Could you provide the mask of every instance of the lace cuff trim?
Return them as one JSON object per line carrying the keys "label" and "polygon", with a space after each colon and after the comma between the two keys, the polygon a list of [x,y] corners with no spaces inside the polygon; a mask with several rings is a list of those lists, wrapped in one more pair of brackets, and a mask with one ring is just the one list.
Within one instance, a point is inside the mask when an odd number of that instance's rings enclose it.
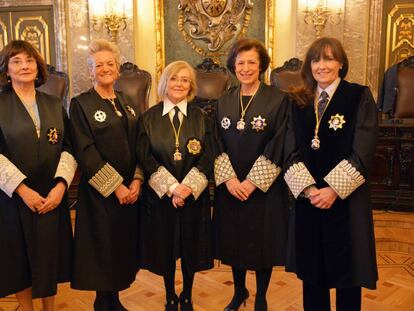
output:
{"label": "lace cuff trim", "polygon": [[74,177],[76,171],[77,165],[77,163],[74,157],[68,152],[65,151],[61,153],[61,154],[57,169],[55,174],[55,178],[59,177],[63,178],[66,182],[67,184],[68,189]]}
{"label": "lace cuff trim", "polygon": [[15,190],[19,185],[26,177],[8,158],[1,154],[0,155],[0,189],[3,191],[11,198]]}
{"label": "lace cuff trim", "polygon": [[160,166],[157,171],[152,174],[148,182],[149,186],[155,191],[157,195],[161,198],[167,193],[169,189],[174,183],[178,183],[177,179],[163,166]]}
{"label": "lace cuff trim", "polygon": [[201,172],[195,167],[193,167],[185,177],[181,183],[191,188],[193,196],[197,200],[198,198],[207,186],[208,184],[208,180],[205,175],[205,174]]}
{"label": "lace cuff trim", "polygon": [[298,163],[296,163],[289,167],[284,176],[284,178],[292,193],[295,198],[296,198],[301,194],[304,189],[311,185],[316,183],[314,179],[302,161]]}
{"label": "lace cuff trim", "polygon": [[215,160],[214,165],[214,173],[216,186],[218,186],[224,182],[225,182],[233,178],[237,177],[237,176],[233,168],[230,160],[228,155],[225,153],[220,154]]}
{"label": "lace cuff trim", "polygon": [[324,179],[329,185],[338,195],[341,199],[345,199],[347,197],[356,189],[365,182],[364,178],[356,168],[351,165],[347,160],[342,160],[339,164],[326,175]]}
{"label": "lace cuff trim", "polygon": [[281,168],[276,165],[271,161],[266,158],[265,156],[261,155],[255,162],[247,176],[246,179],[250,180],[253,184],[263,192],[267,192],[270,187],[276,179],[281,172]]}

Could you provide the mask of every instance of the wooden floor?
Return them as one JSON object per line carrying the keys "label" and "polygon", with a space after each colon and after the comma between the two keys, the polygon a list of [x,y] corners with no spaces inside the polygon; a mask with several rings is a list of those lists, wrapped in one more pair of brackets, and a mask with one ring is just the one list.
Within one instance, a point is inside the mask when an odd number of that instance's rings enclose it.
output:
{"label": "wooden floor", "polygon": [[[380,279],[376,290],[363,290],[362,311],[414,311],[414,213],[409,214],[376,212],[375,216],[377,244],[377,254]],[[229,267],[217,264],[215,269],[197,274],[194,285],[193,298],[196,311],[214,311],[223,310],[232,297],[232,279]],[[147,271],[140,271],[131,287],[120,294],[123,304],[131,311],[143,311],[162,310],[165,299],[162,278]],[[294,274],[284,272],[282,268],[276,268],[273,272],[267,296],[269,311],[302,311],[301,284],[296,278]],[[56,303],[56,310],[78,311],[91,310],[95,293],[72,290],[67,283],[59,287]],[[255,287],[255,277],[253,272],[249,272],[247,276],[247,286],[251,295],[247,302],[246,307],[242,307],[240,311],[253,310]],[[0,300],[0,311],[13,311],[19,309],[15,297],[8,297]],[[178,270],[176,284],[178,294],[182,286],[181,272]],[[40,310],[40,303],[36,300],[36,310]],[[332,305],[334,306],[334,292],[332,292]]]}

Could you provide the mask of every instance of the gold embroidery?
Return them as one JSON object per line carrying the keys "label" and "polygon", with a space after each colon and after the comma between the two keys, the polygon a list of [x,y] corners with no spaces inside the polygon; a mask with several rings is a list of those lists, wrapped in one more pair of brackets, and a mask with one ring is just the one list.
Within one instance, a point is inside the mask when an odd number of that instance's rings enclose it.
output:
{"label": "gold embroidery", "polygon": [[123,177],[108,163],[107,163],[87,182],[96,189],[102,196],[107,197],[123,182]]}
{"label": "gold embroidery", "polygon": [[276,165],[261,154],[255,162],[247,176],[246,179],[250,180],[254,185],[264,192],[267,192],[270,187],[276,179],[281,172],[281,168]]}

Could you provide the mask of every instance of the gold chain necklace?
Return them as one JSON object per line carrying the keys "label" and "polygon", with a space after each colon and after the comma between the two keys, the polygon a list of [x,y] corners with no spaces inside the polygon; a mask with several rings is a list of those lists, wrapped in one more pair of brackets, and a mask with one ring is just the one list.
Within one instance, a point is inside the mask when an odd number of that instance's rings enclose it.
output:
{"label": "gold chain necklace", "polygon": [[330,102],[330,100],[329,100],[324,109],[322,113],[320,119],[319,116],[318,109],[319,101],[318,99],[317,103],[315,100],[314,105],[314,109],[316,121],[314,132],[314,137],[311,141],[311,148],[315,150],[319,149],[320,147],[320,140],[318,136],[318,133],[321,119],[322,119],[324,114],[327,109]]}
{"label": "gold chain necklace", "polygon": [[34,107],[36,103],[36,92],[34,89],[31,98],[34,98],[30,101],[26,100],[24,95],[15,89],[14,90],[15,92],[19,98],[22,103],[25,107],[31,118],[35,127],[35,129],[38,139],[40,136],[40,129],[41,131],[40,124],[40,120],[36,114],[35,111]]}
{"label": "gold chain necklace", "polygon": [[241,92],[241,87],[240,90],[239,95],[239,99],[241,111],[241,116],[239,121],[237,121],[236,126],[237,130],[242,131],[245,129],[245,123],[244,119],[246,112],[253,100],[260,86],[260,83],[259,86],[255,91],[248,102],[245,108],[243,105],[242,95]]}
{"label": "gold chain necklace", "polygon": [[[174,161],[178,161],[182,160],[182,155],[180,151],[179,150],[179,137],[182,125],[182,124],[184,121],[184,119],[181,121],[179,127],[177,131],[176,129],[171,118],[169,117],[168,117],[172,126],[174,132],[175,140],[175,147],[176,149],[173,155],[173,157]],[[178,112],[179,111],[175,112],[178,113]]]}
{"label": "gold chain necklace", "polygon": [[116,96],[115,92],[112,89],[113,94],[113,98],[107,97],[108,96],[103,96],[96,88],[95,90],[101,98],[108,100],[112,106],[116,115],[119,117],[122,117],[122,113],[121,112],[117,107],[115,102]]}

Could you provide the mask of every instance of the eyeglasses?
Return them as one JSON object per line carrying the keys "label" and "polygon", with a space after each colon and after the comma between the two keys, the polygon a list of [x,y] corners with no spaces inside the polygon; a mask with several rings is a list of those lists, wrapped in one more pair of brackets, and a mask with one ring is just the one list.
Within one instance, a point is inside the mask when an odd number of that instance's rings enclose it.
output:
{"label": "eyeglasses", "polygon": [[186,85],[190,84],[191,80],[192,79],[186,78],[188,77],[179,78],[175,76],[173,76],[168,80],[171,82],[175,84],[181,83],[180,84]]}

